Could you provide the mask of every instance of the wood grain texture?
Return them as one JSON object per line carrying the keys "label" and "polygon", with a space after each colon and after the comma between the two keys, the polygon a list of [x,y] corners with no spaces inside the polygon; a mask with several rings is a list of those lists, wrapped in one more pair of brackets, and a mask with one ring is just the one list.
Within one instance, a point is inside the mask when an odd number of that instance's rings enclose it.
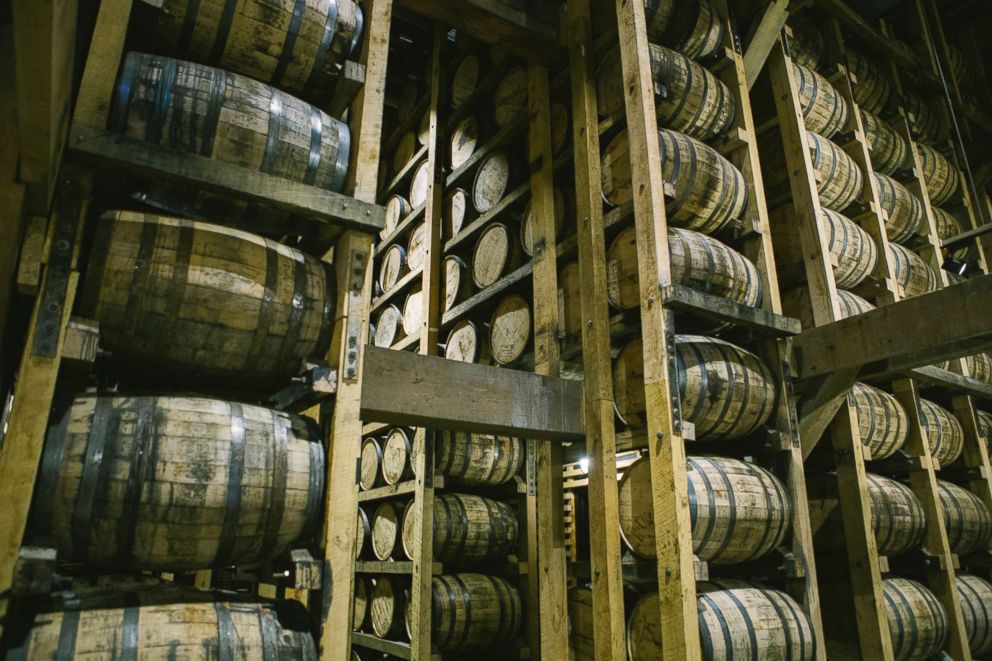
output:
{"label": "wood grain texture", "polygon": [[931,456],[939,462],[941,466],[949,466],[961,455],[964,439],[963,429],[957,419],[946,409],[928,400],[920,399],[921,422],[929,443]]}
{"label": "wood grain texture", "polygon": [[685,3],[674,0],[644,0],[647,34],[649,39],[675,49],[694,59],[704,59],[716,51],[723,41],[723,25],[718,14],[709,0],[689,0]]}
{"label": "wood grain texture", "polygon": [[922,204],[918,198],[910,193],[908,189],[896,180],[883,174],[874,173],[873,178],[878,192],[879,202],[887,215],[885,224],[888,240],[900,243],[909,243],[921,231],[924,221],[924,214]]}
{"label": "wood grain texture", "polygon": [[948,481],[938,480],[938,487],[942,512],[949,545],[952,552],[964,556],[986,546],[992,533],[992,515],[978,496],[964,488]]}
{"label": "wood grain texture", "polygon": [[[517,515],[509,505],[504,502],[469,494],[455,494],[436,495],[433,509],[434,545],[434,557],[446,568],[471,568],[504,561],[507,555],[516,550],[519,536],[519,525]],[[404,512],[402,523],[402,541],[404,552],[409,559],[414,553],[414,532],[412,510],[408,507]]]}
{"label": "wood grain texture", "polygon": [[798,85],[797,89],[806,129],[829,139],[842,128],[846,122],[849,110],[846,102],[837,90],[823,76],[812,70],[794,63],[794,73]]}
{"label": "wood grain texture", "polygon": [[942,648],[947,637],[948,625],[946,612],[933,593],[916,581],[902,578],[890,578],[883,581],[889,627],[892,638],[894,658],[898,661],[928,658]]}
{"label": "wood grain texture", "polygon": [[895,480],[878,475],[867,474],[868,495],[871,503],[872,526],[879,555],[896,556],[917,548],[922,542],[926,524],[922,506],[911,490],[906,486]]}
{"label": "wood grain texture", "polygon": [[847,66],[854,78],[853,84],[855,99],[859,107],[871,113],[878,115],[885,109],[891,92],[891,86],[888,80],[876,64],[868,57],[853,49],[847,49],[845,54]]}
{"label": "wood grain texture", "polygon": [[974,575],[959,573],[957,577],[957,588],[962,607],[965,626],[968,636],[969,647],[973,657],[978,657],[992,650],[992,613],[988,607],[992,600],[992,585],[986,580]]}
{"label": "wood grain texture", "polygon": [[908,421],[906,412],[894,396],[878,388],[860,382],[855,383],[848,395],[848,402],[852,406],[857,422],[862,443],[868,448],[871,460],[879,460],[890,456],[899,450],[905,442],[908,434]]}
{"label": "wood grain texture", "polygon": [[442,652],[459,653],[486,650],[512,642],[518,636],[523,620],[522,604],[518,590],[504,579],[482,574],[462,573],[434,577],[431,590],[433,607],[437,616],[432,624],[435,629],[434,642]]}
{"label": "wood grain texture", "polygon": [[514,437],[494,434],[459,432],[444,432],[437,441],[435,461],[435,470],[456,484],[467,486],[495,486],[507,483],[518,473],[523,464],[524,450],[521,439]]}
{"label": "wood grain texture", "polygon": [[940,205],[948,201],[958,193],[960,185],[958,172],[941,152],[925,144],[914,143],[918,153],[922,168],[921,176],[925,184],[927,192],[933,204]]}
{"label": "wood grain texture", "polygon": [[860,110],[862,121],[871,158],[871,162],[876,172],[892,176],[903,164],[907,156],[908,147],[902,137],[886,122],[876,115],[864,110]]}

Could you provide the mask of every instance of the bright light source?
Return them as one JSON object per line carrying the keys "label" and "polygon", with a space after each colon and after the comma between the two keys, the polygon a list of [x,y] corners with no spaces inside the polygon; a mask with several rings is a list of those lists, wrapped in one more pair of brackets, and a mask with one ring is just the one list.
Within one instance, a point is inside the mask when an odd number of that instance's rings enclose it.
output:
{"label": "bright light source", "polygon": [[588,474],[589,464],[589,459],[586,457],[584,457],[579,460],[579,467],[583,474]]}

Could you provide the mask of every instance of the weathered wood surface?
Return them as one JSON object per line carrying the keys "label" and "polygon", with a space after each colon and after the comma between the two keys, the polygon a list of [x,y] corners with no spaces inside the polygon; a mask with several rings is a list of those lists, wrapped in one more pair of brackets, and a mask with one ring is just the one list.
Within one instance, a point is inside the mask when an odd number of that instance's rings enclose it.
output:
{"label": "weathered wood surface", "polygon": [[[433,508],[434,546],[434,557],[446,568],[469,568],[503,561],[508,554],[516,550],[519,536],[519,525],[517,515],[509,505],[504,502],[473,495],[456,493],[436,495]],[[404,511],[402,523],[402,543],[406,556],[412,559],[414,548],[414,535],[412,511],[409,507]]]}
{"label": "weathered wood surface", "polygon": [[384,501],[378,505],[371,519],[371,539],[373,552],[376,558],[383,561],[401,557],[401,528],[404,509],[404,504],[397,501]]}
{"label": "weathered wood surface", "polygon": [[653,41],[673,48],[694,59],[703,59],[714,53],[723,42],[723,25],[718,14],[710,0],[690,0],[683,2],[668,0],[644,0],[647,36]]}
{"label": "weathered wood surface", "polygon": [[412,476],[412,467],[411,463],[412,451],[412,442],[405,429],[399,428],[394,428],[389,431],[383,444],[381,467],[382,478],[386,484],[393,485],[408,479]]}
{"label": "weathered wood surface", "polygon": [[901,135],[886,122],[874,114],[860,109],[862,122],[871,158],[871,163],[876,172],[892,176],[904,163],[908,153],[908,147]]}
{"label": "weathered wood surface", "polygon": [[806,14],[800,13],[794,13],[789,17],[786,35],[790,58],[797,64],[812,70],[818,70],[824,61],[826,53],[826,46],[824,38],[818,27],[813,24]]}
{"label": "weathered wood surface", "polygon": [[500,365],[511,365],[520,359],[531,344],[532,334],[532,317],[531,304],[520,295],[512,294],[499,301],[491,316],[489,327],[489,347],[493,360]]}
{"label": "weathered wood surface", "polygon": [[992,533],[992,515],[978,496],[964,488],[948,481],[937,480],[942,512],[949,545],[952,552],[963,556],[974,552],[986,546]]}
{"label": "weathered wood surface", "polygon": [[964,433],[960,423],[948,410],[926,399],[920,399],[919,403],[921,423],[929,445],[931,456],[942,466],[950,466],[961,454],[964,441]]}
{"label": "weathered wood surface", "polygon": [[879,555],[896,556],[917,548],[922,542],[926,524],[922,506],[909,487],[893,479],[877,475],[867,474],[868,495],[870,499],[872,526]]}
{"label": "weathered wood surface", "polygon": [[492,649],[496,646],[504,646],[516,639],[523,623],[523,610],[519,591],[503,578],[471,573],[438,576],[433,579],[431,592],[435,617],[432,623],[435,632],[434,643],[442,652],[460,653]]}
{"label": "weathered wood surface", "polygon": [[978,657],[992,651],[992,613],[988,607],[992,600],[992,585],[986,580],[974,575],[959,573],[957,577],[957,588],[962,606],[965,625],[967,631],[970,650],[973,657]]}
{"label": "weathered wood surface", "polygon": [[902,578],[888,578],[883,581],[889,630],[892,638],[894,658],[900,660],[929,658],[943,647],[948,631],[948,618],[945,610],[932,592],[916,581]]}
{"label": "weathered wood surface", "polygon": [[405,627],[405,619],[406,607],[409,597],[409,579],[383,575],[378,575],[375,580],[369,599],[370,620],[372,631],[379,638],[395,638],[401,635]]}
{"label": "weathered wood surface", "polygon": [[465,431],[443,432],[437,440],[435,460],[435,471],[461,486],[495,486],[507,483],[518,474],[523,463],[524,455],[523,441],[518,437],[499,434],[475,433]]}
{"label": "weathered wood surface", "polygon": [[877,115],[885,109],[891,92],[891,86],[887,78],[880,69],[870,58],[855,50],[849,49],[845,53],[848,68],[853,77],[853,87],[855,100],[860,108]]}
{"label": "weathered wood surface", "polygon": [[928,145],[915,143],[916,148],[922,167],[921,175],[932,203],[938,205],[943,204],[952,198],[959,190],[960,185],[958,171],[951,164],[943,154]]}
{"label": "weathered wood surface", "polygon": [[862,383],[855,383],[848,395],[848,400],[852,407],[859,429],[861,441],[869,451],[871,460],[879,460],[887,458],[899,450],[905,442],[908,434],[908,419],[905,411],[894,396],[878,388]]}
{"label": "weathered wood surface", "polygon": [[878,192],[879,202],[886,215],[886,222],[887,238],[891,241],[902,243],[909,243],[922,228],[924,221],[924,213],[922,204],[918,198],[910,193],[908,189],[901,183],[886,175],[874,173],[873,177]]}

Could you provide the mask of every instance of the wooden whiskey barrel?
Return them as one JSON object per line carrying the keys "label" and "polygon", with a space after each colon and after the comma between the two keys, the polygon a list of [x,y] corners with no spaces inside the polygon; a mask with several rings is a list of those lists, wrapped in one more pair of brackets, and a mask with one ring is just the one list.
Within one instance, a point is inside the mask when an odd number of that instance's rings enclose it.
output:
{"label": "wooden whiskey barrel", "polygon": [[885,109],[891,92],[891,88],[888,81],[876,64],[872,62],[869,58],[854,50],[848,49],[846,53],[847,68],[852,75],[853,90],[854,100],[860,108],[877,115]]}
{"label": "wooden whiskey barrel", "polygon": [[402,313],[396,305],[390,304],[385,306],[379,314],[375,322],[375,332],[373,338],[373,342],[375,346],[383,348],[388,348],[394,345],[399,338],[402,324]]}
{"label": "wooden whiskey barrel", "polygon": [[649,40],[673,48],[694,59],[703,59],[717,51],[723,41],[724,27],[720,17],[710,0],[644,0],[648,36]]}
{"label": "wooden whiskey barrel", "polygon": [[219,0],[164,0],[155,36],[161,46],[178,56],[252,77],[299,96],[332,89],[339,68],[357,47],[363,28],[364,17],[361,8],[351,0],[325,0],[307,5],[291,0],[250,0],[235,4]]}
{"label": "wooden whiskey barrel", "polygon": [[866,475],[872,520],[872,526],[879,555],[897,556],[919,547],[923,539],[926,523],[922,506],[910,488],[893,479],[870,473]]}
{"label": "wooden whiskey barrel", "polygon": [[[676,346],[679,393],[682,407],[682,420],[695,424],[695,435],[698,440],[739,438],[751,434],[767,422],[776,404],[776,390],[770,371],[756,355],[720,339],[694,335],[676,335]],[[642,344],[639,338],[630,341],[616,358],[613,369],[615,402],[620,415],[631,427],[641,427],[645,424],[644,415],[645,407],[643,373]]]}
{"label": "wooden whiskey barrel", "polygon": [[380,290],[384,293],[391,291],[398,281],[406,269],[406,251],[402,246],[393,244],[386,252],[383,256],[380,266],[378,281]]}
{"label": "wooden whiskey barrel", "polygon": [[353,612],[352,629],[355,631],[361,631],[365,626],[369,616],[372,587],[370,579],[364,576],[356,574],[355,579],[353,602]]}
{"label": "wooden whiskey barrel", "polygon": [[896,243],[889,243],[889,255],[895,274],[897,287],[901,298],[907,298],[933,291],[937,288],[937,276],[928,264],[916,253]]}
{"label": "wooden whiskey barrel", "polygon": [[558,297],[559,319],[559,330],[564,337],[576,337],[582,330],[582,319],[580,273],[580,268],[578,262],[569,262],[560,268],[558,275]]}
{"label": "wooden whiskey barrel", "polygon": [[938,461],[941,467],[949,466],[959,457],[963,449],[964,433],[959,421],[948,411],[942,407],[928,400],[920,398],[920,419],[923,429],[926,433],[932,457]]}
{"label": "wooden whiskey barrel", "polygon": [[479,137],[479,123],[477,118],[472,115],[461,120],[452,131],[449,147],[449,162],[452,170],[456,170],[466,163],[475,151]]}
{"label": "wooden whiskey barrel", "polygon": [[501,223],[494,223],[487,226],[480,234],[473,251],[471,272],[473,284],[479,289],[484,289],[496,283],[509,268],[515,243],[511,230],[505,225]]}
{"label": "wooden whiskey barrel", "polygon": [[[762,557],[781,543],[788,532],[792,509],[789,496],[783,484],[770,472],[753,464],[725,457],[688,457],[687,462],[688,489],[694,555],[714,565],[732,565]],[[656,558],[655,522],[652,501],[650,466],[648,457],[642,457],[624,471],[619,487],[619,517],[622,539],[636,555],[646,558]]]}
{"label": "wooden whiskey barrel", "polygon": [[[964,232],[964,228],[955,216],[941,208],[933,205],[932,208],[938,236],[941,242],[943,242],[955,236]],[[952,256],[962,258],[966,256],[967,252],[967,247],[962,247],[948,252]]]}
{"label": "wooden whiskey barrel", "polygon": [[470,98],[478,83],[481,69],[480,61],[477,55],[471,54],[462,59],[455,70],[451,83],[450,96],[450,104],[452,109],[458,109],[465,101]]}
{"label": "wooden whiskey barrel", "polygon": [[420,122],[419,121],[416,135],[418,145],[422,147],[428,145],[430,134],[431,111],[428,107],[423,113]]}
{"label": "wooden whiskey barrel", "polygon": [[526,114],[528,101],[528,88],[529,82],[527,69],[521,65],[512,69],[505,74],[498,84],[492,101],[493,107],[493,119],[498,127],[502,127]]}
{"label": "wooden whiskey barrel", "polygon": [[904,92],[903,97],[904,107],[909,128],[913,138],[928,143],[933,143],[937,141],[940,129],[937,117],[922,98],[914,94]]}
{"label": "wooden whiskey barrel", "polygon": [[271,602],[246,600],[232,593],[187,591],[181,592],[165,589],[145,588],[109,597],[110,604],[102,604],[84,595],[76,598],[65,611],[36,614],[23,639],[12,643],[7,650],[9,659],[133,659],[168,658],[202,661],[217,659],[299,659],[303,661],[317,661],[317,647],[311,635],[306,612],[298,602],[288,601]]}
{"label": "wooden whiskey barrel", "polygon": [[408,198],[412,207],[418,209],[426,204],[431,174],[429,167],[429,161],[425,159],[419,163],[413,171],[413,175],[410,181],[410,186]]}
{"label": "wooden whiskey barrel", "polygon": [[496,152],[483,159],[476,172],[472,185],[471,197],[474,209],[481,214],[490,210],[504,197],[508,189],[511,172],[509,160],[506,154],[502,152]]}
{"label": "wooden whiskey barrel", "polygon": [[896,661],[922,660],[930,658],[942,648],[948,632],[948,618],[945,610],[935,595],[917,581],[901,578],[886,578],[882,582],[888,626],[892,643],[894,657]]}
{"label": "wooden whiskey barrel", "polygon": [[832,141],[811,131],[807,131],[811,156],[811,164],[816,173],[817,189],[822,206],[841,212],[860,195],[863,185],[863,179],[861,171],[851,157]]}
{"label": "wooden whiskey barrel", "polygon": [[[755,265],[743,255],[712,237],[693,231],[670,227],[667,231],[673,283],[684,285],[693,289],[729,299],[751,307],[760,305],[762,293],[761,281]],[[612,242],[607,252],[607,292],[610,303],[621,309],[631,309],[640,306],[640,297],[635,227],[631,226],[623,230]]]}
{"label": "wooden whiskey barrel", "polygon": [[448,255],[443,262],[443,288],[444,294],[442,312],[446,312],[453,308],[456,304],[467,298],[470,287],[469,279],[467,273],[467,267],[462,259],[455,255]]}
{"label": "wooden whiskey barrel", "polygon": [[269,86],[246,77],[215,68],[148,54],[127,53],[120,76],[110,123],[113,129],[130,137],[211,158],[283,178],[341,192],[347,172],[350,146],[349,126],[317,108]]}
{"label": "wooden whiskey barrel", "polygon": [[836,264],[833,269],[837,287],[854,287],[863,281],[874,269],[878,258],[877,248],[872,238],[859,226],[845,216],[824,207],[822,218],[827,233],[829,251]]}
{"label": "wooden whiskey barrel", "polygon": [[412,131],[406,131],[400,138],[394,151],[392,165],[394,174],[398,173],[404,169],[413,159],[417,151],[417,135]]}
{"label": "wooden whiskey barrel", "polygon": [[907,439],[909,424],[906,411],[894,396],[882,390],[857,381],[848,393],[848,402],[853,408],[858,424],[861,439],[864,445],[869,448],[871,460],[879,460],[889,457],[902,447]]}
{"label": "wooden whiskey barrel", "polygon": [[956,587],[961,606],[965,629],[971,654],[975,658],[979,658],[992,650],[992,585],[986,580],[973,575],[958,572],[956,576]]}
{"label": "wooden whiskey barrel", "polygon": [[502,435],[462,432],[443,432],[435,445],[435,472],[456,483],[465,486],[497,486],[511,481],[521,468],[524,456],[524,448],[521,439]]}
{"label": "wooden whiskey barrel", "polygon": [[385,483],[391,485],[410,479],[413,475],[411,463],[412,453],[412,441],[406,431],[401,428],[392,428],[387,435],[383,445],[381,467],[382,476]]}
{"label": "wooden whiskey barrel", "polygon": [[41,534],[54,540],[61,560],[117,569],[196,569],[219,565],[256,563],[279,555],[295,542],[312,536],[323,496],[324,454],[315,425],[302,418],[263,407],[195,397],[117,397],[84,395],[77,397],[67,409],[56,413],[46,438],[35,512]]}
{"label": "wooden whiskey barrel", "polygon": [[228,384],[234,382],[247,389],[271,388],[296,375],[308,357],[324,357],[328,349],[333,324],[334,284],[323,263],[289,247],[238,230],[200,222],[132,212],[114,211],[104,214],[97,227],[83,291],[82,314],[99,322],[101,346],[121,365],[170,378]]}
{"label": "wooden whiskey barrel", "polygon": [[383,501],[377,507],[372,516],[371,527],[371,539],[373,552],[376,558],[383,561],[391,559],[399,555],[401,524],[404,505],[394,501]]}
{"label": "wooden whiskey barrel", "polygon": [[[992,384],[992,354],[984,353],[979,353],[962,357],[972,378],[988,383]],[[960,371],[958,368],[953,371]]]}
{"label": "wooden whiskey barrel", "polygon": [[416,271],[422,269],[424,265],[426,253],[426,227],[425,223],[420,223],[412,229],[408,238],[406,253],[405,252],[407,269],[411,271]]}
{"label": "wooden whiskey barrel", "polygon": [[[659,141],[663,176],[675,189],[674,196],[665,203],[668,223],[710,234],[725,228],[734,220],[742,218],[747,202],[747,189],[742,174],[726,159],[710,147],[685,135],[667,130],[659,130]],[[632,200],[629,146],[627,132],[623,131],[609,143],[603,154],[602,179],[603,195],[610,204],[621,205]]]}
{"label": "wooden whiskey barrel", "polygon": [[788,26],[789,30],[788,45],[792,61],[811,70],[817,70],[823,62],[827,50],[823,36],[817,27],[802,13],[789,15]]}
{"label": "wooden whiskey barrel", "polygon": [[[468,494],[443,494],[435,497],[433,511],[433,541],[434,557],[448,567],[469,568],[504,560],[507,555],[516,550],[519,534],[517,517],[512,508],[503,502]],[[412,506],[408,506],[404,512],[402,526],[402,540],[404,552],[412,560],[415,547],[415,519]]]}
{"label": "wooden whiskey barrel", "polygon": [[361,558],[368,545],[371,533],[371,525],[368,515],[363,507],[359,506],[358,511],[356,525],[356,550],[355,555],[356,559]]}
{"label": "wooden whiskey barrel", "polygon": [[375,579],[370,598],[370,618],[373,634],[380,638],[393,639],[401,635],[404,630],[406,606],[408,598],[408,588],[401,578],[384,575],[379,575]]}
{"label": "wooden whiskey barrel", "polygon": [[869,302],[863,298],[846,290],[838,289],[838,298],[840,306],[841,318],[846,318],[867,312],[877,308]]}
{"label": "wooden whiskey barrel", "polygon": [[443,653],[460,653],[493,649],[500,645],[505,645],[516,639],[520,631],[523,617],[521,600],[518,590],[504,579],[476,573],[460,573],[433,577],[431,590],[432,606],[432,642]]}
{"label": "wooden whiskey barrel", "polygon": [[966,57],[962,51],[954,45],[948,44],[947,51],[950,67],[963,95],[971,93],[971,89],[974,84],[975,76],[974,70],[970,65]]}
{"label": "wooden whiskey barrel", "polygon": [[496,363],[503,365],[508,365],[514,363],[522,357],[530,344],[532,323],[530,305],[523,297],[517,294],[512,294],[499,302],[493,312],[490,323],[489,334],[489,345],[492,356]]}
{"label": "wooden whiskey barrel", "polygon": [[980,409],[976,409],[976,418],[979,435],[986,440],[989,445],[992,446],[992,414],[986,411]]}
{"label": "wooden whiskey barrel", "polygon": [[359,485],[362,490],[368,490],[383,484],[381,473],[382,451],[380,443],[376,438],[368,437],[363,440],[360,453],[359,468]]}
{"label": "wooden whiskey barrel", "polygon": [[402,314],[402,327],[405,335],[409,336],[417,334],[420,332],[423,321],[423,301],[422,290],[416,290],[408,294],[404,302]]}
{"label": "wooden whiskey barrel", "polygon": [[464,224],[468,202],[468,194],[464,189],[456,188],[448,193],[444,202],[443,216],[445,223],[446,232],[445,236],[449,239],[458,235],[461,231]]}
{"label": "wooden whiskey barrel", "polygon": [[967,555],[984,547],[992,534],[992,515],[980,498],[970,491],[953,483],[937,479],[938,490],[948,542],[951,552],[961,555]]}
{"label": "wooden whiskey barrel", "polygon": [[948,201],[957,193],[959,186],[959,178],[957,170],[943,154],[928,145],[916,143],[916,147],[921,163],[923,179],[932,204],[941,205]]}
{"label": "wooden whiskey barrel", "polygon": [[445,345],[445,359],[463,362],[478,363],[488,363],[487,348],[477,326],[469,320],[463,319],[456,323],[448,335]]}
{"label": "wooden whiskey barrel", "polygon": [[387,237],[394,232],[399,222],[409,214],[412,210],[410,203],[400,195],[392,195],[387,202],[386,207],[385,227],[380,233],[381,238]]}
{"label": "wooden whiskey barrel", "polygon": [[793,63],[793,70],[798,88],[798,96],[806,129],[827,138],[831,137],[844,127],[848,117],[848,108],[846,102],[836,89],[824,77],[812,70]]}
{"label": "wooden whiskey barrel", "polygon": [[886,122],[874,114],[861,110],[861,117],[871,161],[871,165],[874,171],[888,175],[894,174],[904,163],[908,155],[908,147],[903,137]]}
{"label": "wooden whiskey barrel", "polygon": [[[811,623],[803,608],[784,592],[762,588],[737,580],[723,580],[697,584],[697,604],[703,659],[788,659],[792,661],[810,661],[816,657],[816,643]],[[662,641],[660,628],[658,594],[654,592],[640,599],[632,609],[626,628],[628,657],[630,661],[654,661],[661,658]]]}
{"label": "wooden whiskey barrel", "polygon": [[921,201],[900,183],[884,174],[873,173],[882,209],[887,213],[886,228],[888,240],[901,243],[909,241],[919,232],[924,222],[924,213]]}
{"label": "wooden whiskey barrel", "polygon": [[[529,200],[524,210],[520,227],[520,236],[521,246],[524,252],[528,256],[533,256],[533,238],[534,216],[532,208],[532,201]],[[554,213],[556,237],[560,237],[560,235],[565,223],[566,207],[567,202],[564,195],[560,189],[554,188]]]}
{"label": "wooden whiskey barrel", "polygon": [[[654,84],[658,125],[706,141],[730,129],[734,122],[736,105],[729,88],[713,74],[681,53],[653,44],[648,45]],[[600,114],[611,115],[624,111],[624,94],[619,47],[611,51],[598,67],[596,83]]]}

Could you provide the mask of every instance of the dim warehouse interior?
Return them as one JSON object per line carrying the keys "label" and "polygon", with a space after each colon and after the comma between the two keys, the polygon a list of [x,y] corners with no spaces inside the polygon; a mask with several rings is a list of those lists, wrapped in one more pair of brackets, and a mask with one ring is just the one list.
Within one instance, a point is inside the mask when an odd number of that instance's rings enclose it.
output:
{"label": "dim warehouse interior", "polygon": [[962,661],[992,658],[992,11],[988,0],[10,0],[0,14],[0,659],[32,660],[609,661]]}

